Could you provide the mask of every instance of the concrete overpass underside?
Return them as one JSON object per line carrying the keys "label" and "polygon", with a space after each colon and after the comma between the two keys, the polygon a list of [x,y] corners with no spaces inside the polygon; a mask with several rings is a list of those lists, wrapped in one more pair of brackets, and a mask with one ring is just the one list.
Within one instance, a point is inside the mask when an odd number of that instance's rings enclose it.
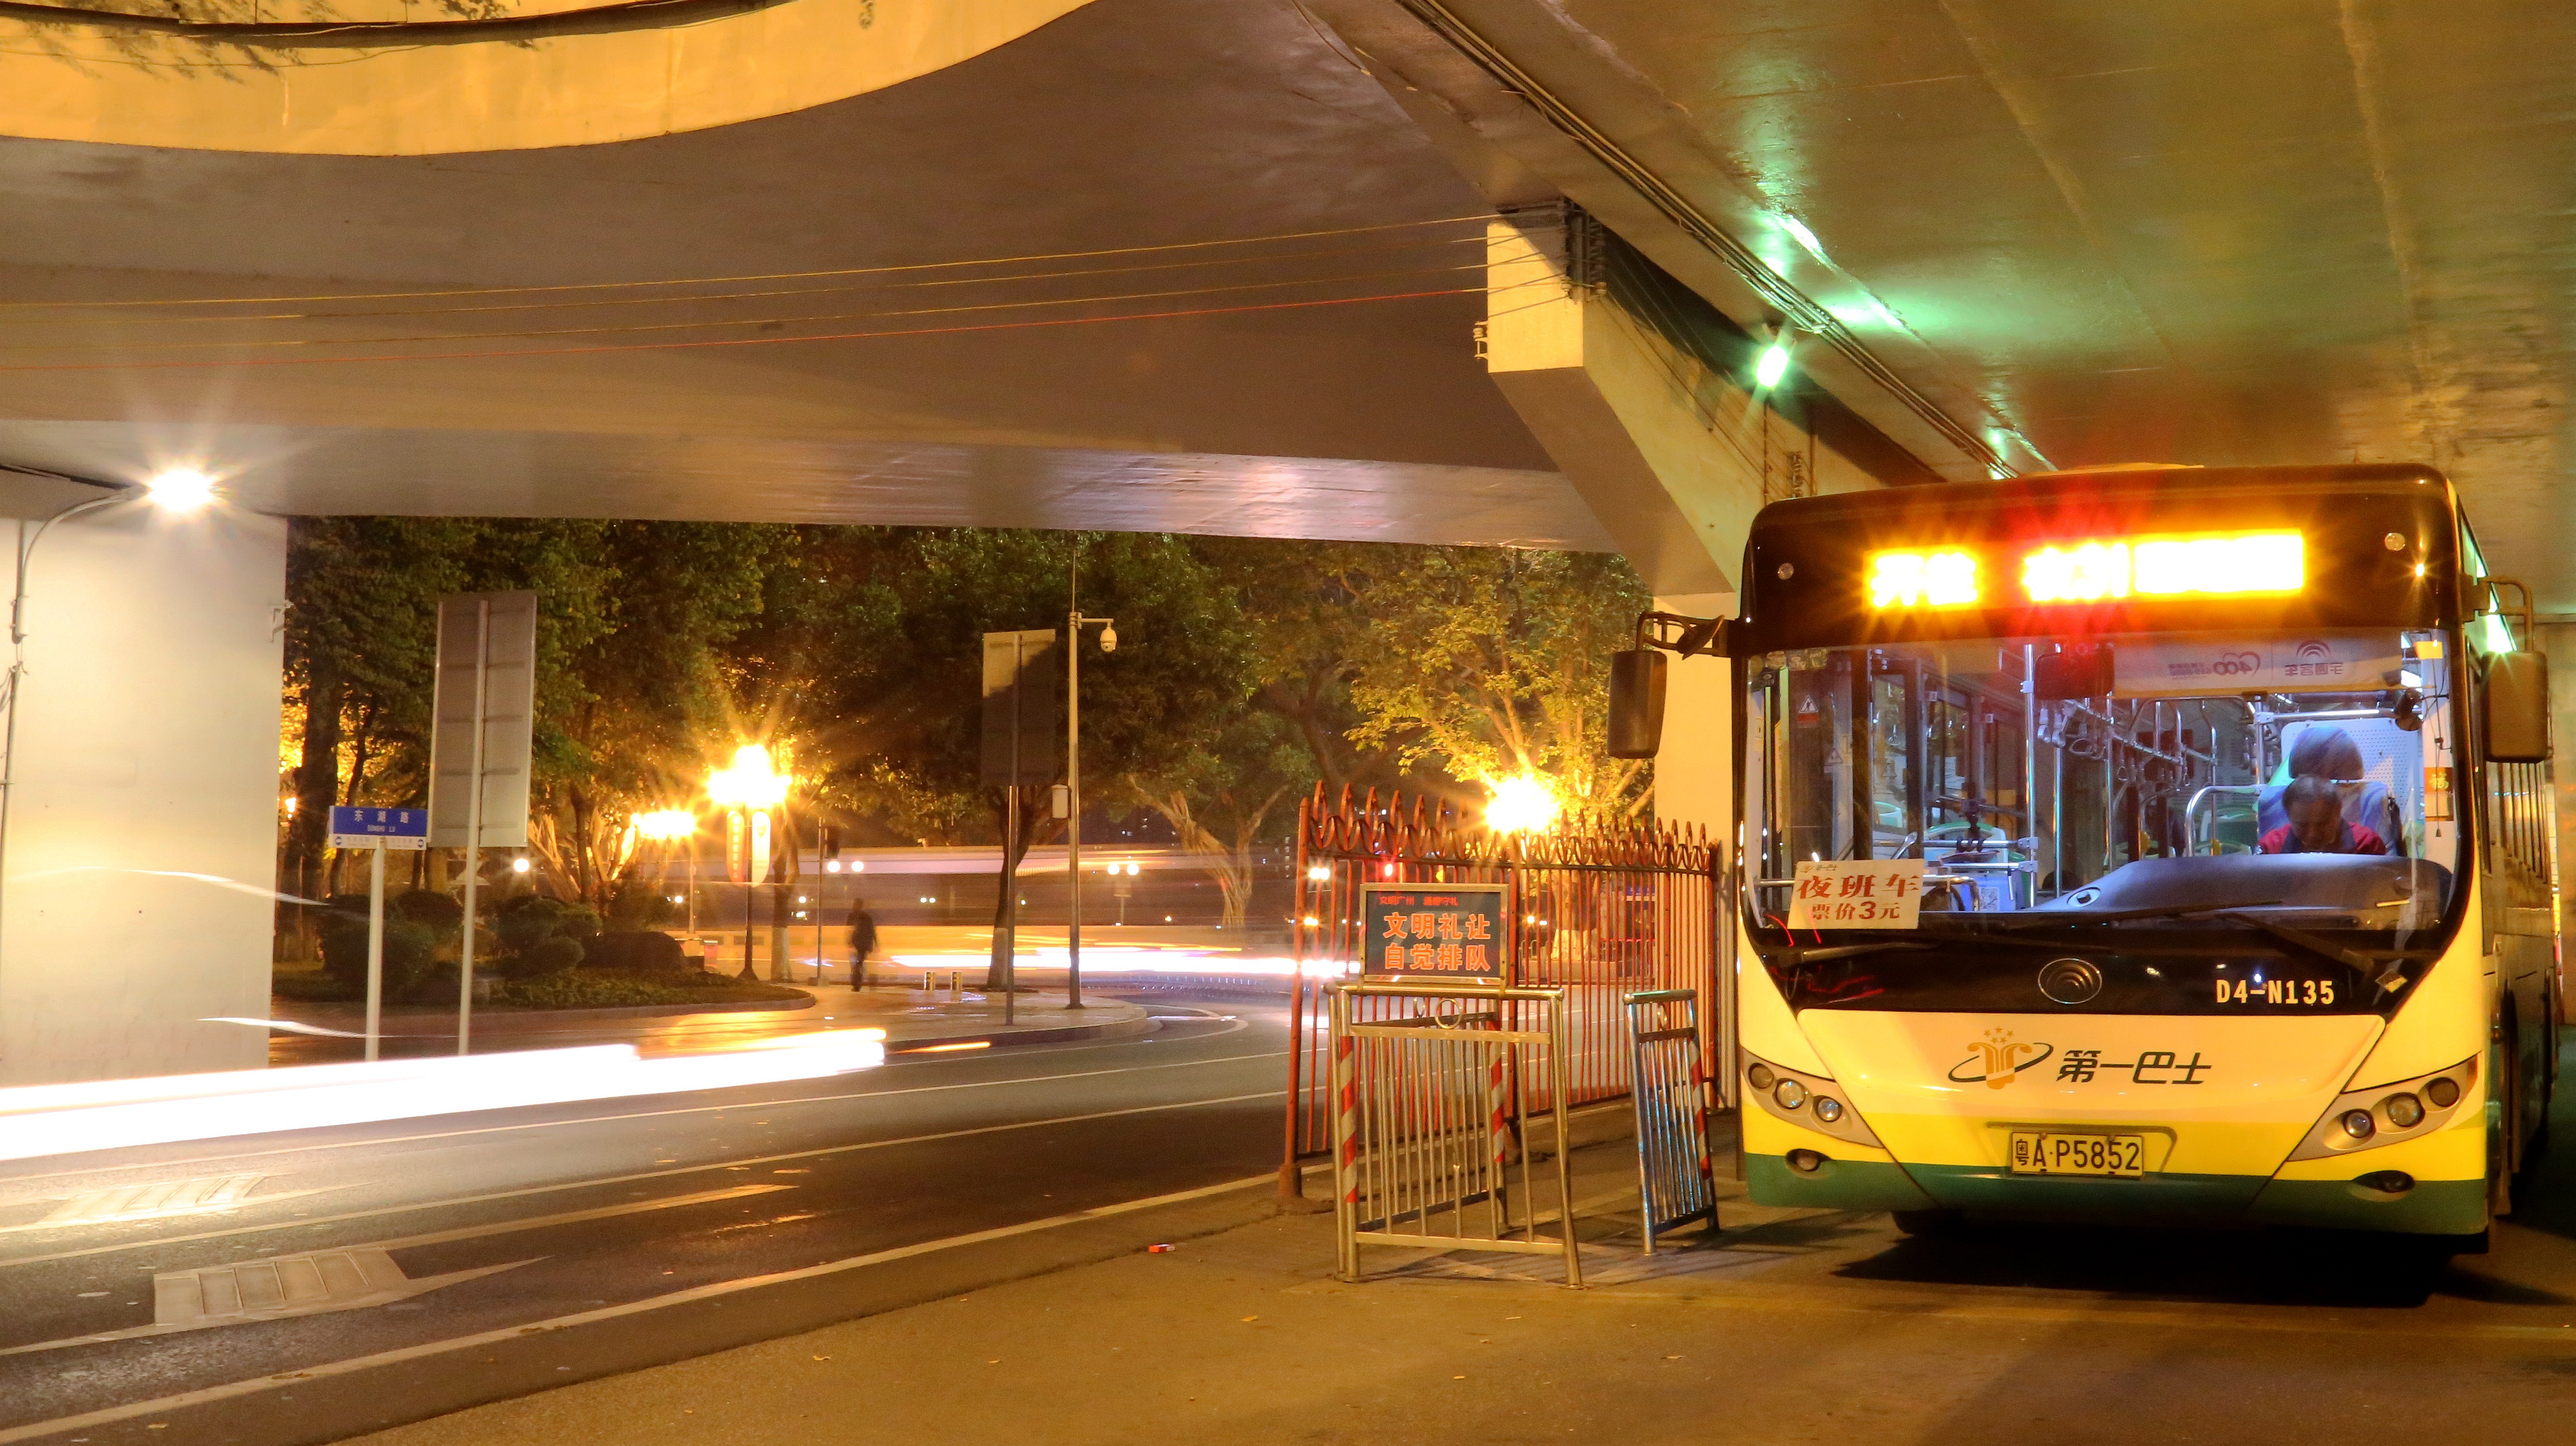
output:
{"label": "concrete overpass underside", "polygon": [[[238,746],[103,703],[32,719],[18,772],[41,777],[6,877],[161,878],[138,917],[187,941],[198,991],[105,1041],[66,1047],[47,1028],[154,997],[157,964],[66,969],[73,924],[126,895],[0,912],[0,1079],[124,1072],[242,1055],[189,1021],[264,1011],[266,914],[253,879],[268,848],[279,534],[264,513],[410,512],[1081,527],[1619,549],[1675,607],[1728,608],[1745,519],[1775,496],[2127,462],[2431,461],[2457,480],[2499,569],[2529,581],[2544,615],[2576,612],[2567,534],[2569,227],[2576,200],[2576,12],[2534,0],[2474,0],[2434,12],[2371,0],[2017,7],[1976,0],[1707,0],[655,0],[579,9],[548,0],[337,0],[328,14],[213,0],[100,16],[4,0],[0,35],[0,464],[116,481],[182,461],[221,473],[240,515],[222,535],[83,526],[53,596],[123,630],[37,629],[55,678],[180,647],[241,665],[188,672]],[[1667,761],[1658,806],[1685,819],[1727,816],[1723,770]],[[1718,674],[1703,662],[1674,677],[1703,760],[1725,758]],[[125,835],[112,822],[176,796],[224,798],[226,825]],[[1781,388],[1752,385],[1753,354],[1775,337],[1796,355]]]}

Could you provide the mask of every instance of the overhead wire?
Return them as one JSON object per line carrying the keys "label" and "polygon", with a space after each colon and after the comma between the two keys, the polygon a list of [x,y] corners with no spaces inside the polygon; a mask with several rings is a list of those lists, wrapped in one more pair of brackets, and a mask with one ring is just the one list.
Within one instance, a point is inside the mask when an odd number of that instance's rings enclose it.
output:
{"label": "overhead wire", "polygon": [[1115,322],[1279,311],[1376,302],[1484,294],[1485,287],[1459,287],[1384,294],[1134,313],[791,337],[743,337],[547,348],[515,348],[492,351],[432,353],[385,353],[345,356],[230,358],[221,360],[0,364],[0,373],[206,369],[380,362],[476,360],[806,343],[1029,329]]}
{"label": "overhead wire", "polygon": [[[504,340],[576,335],[601,335],[750,326],[778,326],[1162,299],[1455,273],[1485,268],[1480,263],[1151,291],[990,302],[957,306],[817,314],[789,317],[756,317],[645,323],[627,325],[465,333],[474,340]],[[417,336],[261,338],[176,342],[0,343],[0,352],[118,351],[124,353],[192,350],[389,345],[452,340],[453,336]]]}
{"label": "overhead wire", "polygon": [[0,330],[33,327],[130,327],[459,316],[512,311],[592,309],[610,307],[734,302],[867,291],[977,286],[1368,255],[1484,243],[1482,234],[1373,245],[1120,266],[866,283],[838,286],[776,288],[771,290],[626,297],[571,301],[529,301],[453,307],[390,308],[370,311],[311,311],[166,317],[75,317],[16,319],[0,317]]}
{"label": "overhead wire", "polygon": [[74,301],[0,301],[0,311],[87,308],[95,309],[399,300],[507,295],[532,295],[611,290],[789,281],[1087,259],[1101,257],[1189,251],[1492,221],[1490,212],[1356,227],[1330,228],[1191,242],[1164,243],[999,257],[861,267],[623,281],[346,293],[317,293],[237,297],[133,298]]}

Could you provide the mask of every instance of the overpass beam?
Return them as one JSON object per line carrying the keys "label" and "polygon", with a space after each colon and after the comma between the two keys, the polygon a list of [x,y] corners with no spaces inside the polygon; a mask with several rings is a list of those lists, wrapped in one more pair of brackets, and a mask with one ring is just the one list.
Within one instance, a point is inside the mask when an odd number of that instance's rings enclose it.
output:
{"label": "overpass beam", "polygon": [[[1699,616],[1734,614],[1742,556],[1752,516],[1769,501],[1933,479],[1926,469],[1831,400],[1789,376],[1776,391],[1752,386],[1751,367],[1766,339],[1749,335],[1578,208],[1555,204],[1509,214],[1488,226],[1488,307],[1481,345],[1491,377],[1667,611]],[[1722,661],[1678,658],[1668,678],[1667,734],[1655,771],[1657,817],[1720,827],[1731,815],[1732,702]]]}

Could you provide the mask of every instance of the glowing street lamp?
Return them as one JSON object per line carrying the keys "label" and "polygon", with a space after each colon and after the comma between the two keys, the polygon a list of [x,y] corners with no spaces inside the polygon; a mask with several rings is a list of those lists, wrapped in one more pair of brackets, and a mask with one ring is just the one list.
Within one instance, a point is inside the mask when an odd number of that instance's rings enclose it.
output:
{"label": "glowing street lamp", "polygon": [[[728,864],[739,861],[746,889],[745,972],[751,973],[755,932],[752,902],[768,868],[773,811],[783,804],[793,781],[792,776],[778,771],[767,747],[747,743],[736,750],[730,767],[710,772],[706,793],[713,803],[741,815],[733,827],[740,829],[744,844],[739,848],[728,838]],[[773,971],[783,968],[784,950],[779,948]]]}
{"label": "glowing street lamp", "polygon": [[[697,817],[686,809],[670,809],[640,813],[632,821],[639,837],[667,844],[693,838],[697,830]],[[695,932],[696,849],[693,842],[687,853],[688,887],[686,897],[686,930],[693,936]]]}
{"label": "glowing street lamp", "polygon": [[1555,793],[1542,780],[1532,775],[1524,774],[1494,782],[1485,812],[1485,825],[1494,832],[1505,834],[1547,832],[1562,812]]}
{"label": "glowing street lamp", "polygon": [[753,743],[737,749],[730,767],[713,771],[708,778],[707,791],[710,800],[723,807],[754,809],[774,808],[785,802],[793,776],[777,772],[769,749]]}
{"label": "glowing street lamp", "polygon": [[175,466],[163,470],[146,479],[144,486],[149,499],[157,506],[176,513],[194,512],[213,500],[215,479],[196,467]]}

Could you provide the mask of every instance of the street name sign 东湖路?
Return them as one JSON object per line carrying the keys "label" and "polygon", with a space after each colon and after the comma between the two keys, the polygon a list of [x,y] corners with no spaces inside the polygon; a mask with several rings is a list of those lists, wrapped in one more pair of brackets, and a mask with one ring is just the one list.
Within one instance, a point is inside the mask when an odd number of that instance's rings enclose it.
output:
{"label": "street name sign \u4e1c\u6e56\u8def", "polygon": [[1363,975],[1369,977],[1405,976],[1493,982],[1503,979],[1510,935],[1507,885],[1499,883],[1472,884],[1363,884]]}
{"label": "street name sign \u4e1c\u6e56\u8def", "polygon": [[426,849],[429,825],[427,809],[336,806],[330,808],[329,841],[331,847],[348,849],[377,847],[408,850]]}

